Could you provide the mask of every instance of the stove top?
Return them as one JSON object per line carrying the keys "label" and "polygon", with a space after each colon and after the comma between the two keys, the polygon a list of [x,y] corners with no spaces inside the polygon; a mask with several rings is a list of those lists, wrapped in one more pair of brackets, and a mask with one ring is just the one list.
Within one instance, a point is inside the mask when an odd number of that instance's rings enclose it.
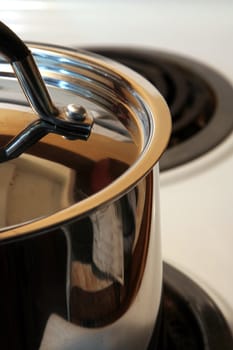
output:
{"label": "stove top", "polygon": [[224,317],[220,310],[211,298],[206,294],[204,290],[185,275],[165,262],[163,267],[164,281],[164,298],[161,310],[161,317],[164,321],[162,331],[158,328],[162,325],[157,325],[148,350],[160,349],[167,350],[229,350],[233,348],[233,337]]}
{"label": "stove top", "polygon": [[155,50],[137,49],[129,49],[117,47],[113,48],[105,47],[107,48],[95,48],[90,50],[115,60],[127,66],[141,74],[156,86],[165,99],[170,109],[173,123],[171,139],[167,150],[160,161],[160,167],[161,171],[170,169],[176,166],[181,165],[198,157],[209,151],[223,141],[233,131],[233,119],[231,116],[233,109],[233,88],[223,76],[209,67],[197,61],[184,57]]}

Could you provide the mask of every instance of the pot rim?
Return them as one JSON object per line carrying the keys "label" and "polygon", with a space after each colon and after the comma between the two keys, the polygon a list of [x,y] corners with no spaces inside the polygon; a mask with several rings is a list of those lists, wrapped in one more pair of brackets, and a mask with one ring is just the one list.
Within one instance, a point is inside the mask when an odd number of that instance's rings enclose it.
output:
{"label": "pot rim", "polygon": [[[41,44],[34,44],[30,43],[30,48],[33,54],[41,53],[45,52],[56,57],[61,57],[74,60],[84,60],[89,66],[110,72],[127,84],[130,93],[138,96],[146,111],[149,122],[149,135],[146,135],[146,141],[138,158],[122,175],[105,188],[94,194],[67,208],[58,211],[46,217],[36,219],[32,221],[19,224],[13,227],[8,227],[2,229],[0,233],[0,241],[6,241],[49,230],[53,227],[60,226],[66,222],[86,215],[92,212],[101,206],[117,199],[127,192],[150,171],[157,162],[166,148],[171,131],[171,120],[169,110],[165,101],[156,88],[144,78],[137,73],[126,67],[114,61],[96,54],[80,50],[75,50]],[[139,130],[142,138],[143,140],[143,131]],[[139,128],[141,127],[139,122]]]}

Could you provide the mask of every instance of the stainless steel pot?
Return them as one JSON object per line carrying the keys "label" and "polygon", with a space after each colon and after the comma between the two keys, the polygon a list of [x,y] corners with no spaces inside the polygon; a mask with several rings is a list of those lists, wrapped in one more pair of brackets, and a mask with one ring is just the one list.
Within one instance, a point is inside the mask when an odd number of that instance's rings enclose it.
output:
{"label": "stainless steel pot", "polygon": [[[171,126],[169,112],[165,102],[156,89],[142,77],[125,67],[105,58],[90,53],[43,45],[30,44],[30,48],[43,79],[39,84],[35,72],[36,84],[25,67],[25,57],[10,64],[2,59],[0,63],[0,106],[1,158],[3,162],[0,166],[0,265],[1,287],[0,310],[0,344],[3,349],[115,349],[146,349],[156,322],[161,298],[162,266],[160,245],[159,208],[158,161],[167,144]],[[29,102],[25,99],[15,74],[20,81]],[[43,80],[49,91],[44,99]],[[24,87],[31,84],[29,91]]]}

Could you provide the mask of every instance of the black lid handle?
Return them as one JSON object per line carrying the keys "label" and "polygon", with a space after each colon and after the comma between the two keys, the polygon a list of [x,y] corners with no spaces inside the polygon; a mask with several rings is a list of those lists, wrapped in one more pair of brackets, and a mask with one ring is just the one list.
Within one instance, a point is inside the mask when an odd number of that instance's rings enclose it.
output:
{"label": "black lid handle", "polygon": [[1,32],[0,48],[1,52],[5,58],[7,58],[8,61],[12,63],[16,61],[20,61],[25,59],[29,54],[30,52],[26,45],[24,43],[13,31],[2,22],[0,20],[0,34]]}
{"label": "black lid handle", "polygon": [[72,118],[73,110],[70,106],[63,110],[59,110],[53,103],[37,66],[30,51],[23,41],[9,28],[5,24],[0,21],[0,52],[11,64],[17,78],[28,101],[35,113],[39,115],[40,119],[30,125],[12,140],[4,147],[0,149],[0,163],[16,157],[25,151],[29,147],[50,132],[56,133],[71,139],[80,139],[87,140],[90,134],[92,123],[92,118],[87,117],[85,112],[80,113],[81,109],[77,108],[76,118]]}

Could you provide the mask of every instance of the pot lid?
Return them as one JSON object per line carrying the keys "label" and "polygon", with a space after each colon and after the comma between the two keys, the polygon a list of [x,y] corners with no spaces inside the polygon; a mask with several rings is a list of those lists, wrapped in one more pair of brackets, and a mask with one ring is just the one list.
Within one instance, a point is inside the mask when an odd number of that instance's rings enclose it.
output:
{"label": "pot lid", "polygon": [[[40,231],[94,211],[98,207],[121,196],[147,174],[159,159],[168,142],[171,127],[170,114],[165,102],[159,93],[149,82],[133,71],[115,62],[92,53],[39,44],[30,44],[30,49],[56,108],[69,110],[71,119],[82,116],[89,129],[87,137],[74,137],[61,132],[47,134],[29,147],[25,147],[24,152],[19,157],[0,164],[0,240],[5,240]],[[9,63],[5,59],[0,59],[0,144],[3,149],[9,141],[37,120],[38,116],[31,108]]]}

